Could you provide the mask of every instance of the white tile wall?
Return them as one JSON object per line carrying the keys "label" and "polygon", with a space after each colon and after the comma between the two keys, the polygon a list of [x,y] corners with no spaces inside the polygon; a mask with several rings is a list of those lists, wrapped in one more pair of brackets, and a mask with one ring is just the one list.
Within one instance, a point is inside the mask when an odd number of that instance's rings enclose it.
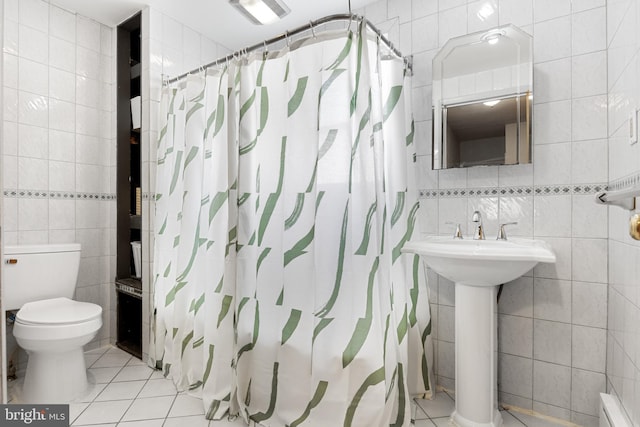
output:
{"label": "white tile wall", "polygon": [[[111,70],[114,54],[111,43],[112,29],[87,18],[69,12],[42,0],[5,0],[4,5],[5,42],[3,48],[5,104],[3,150],[4,232],[6,244],[81,242],[83,249],[76,298],[100,304],[105,310],[104,324],[109,326],[110,304],[107,291],[114,276],[108,265],[115,254],[107,243],[115,232],[115,217],[108,213],[115,200],[101,200],[100,196],[116,192],[111,186],[110,158],[101,154],[116,145],[113,136],[113,75],[99,72],[104,68]],[[103,328],[92,345],[97,346],[109,343],[111,334],[108,326]]]}
{"label": "white tile wall", "polygon": [[[608,314],[606,368],[606,385],[609,392],[618,396],[627,414],[635,426],[640,425],[640,326],[640,271],[637,266],[640,259],[640,245],[627,235],[629,213],[617,207],[609,207],[609,236],[608,244],[609,260]],[[640,144],[629,145],[627,137],[629,112],[640,108],[640,89],[638,82],[640,59],[640,37],[637,29],[640,22],[640,0],[609,0],[606,5],[607,21],[608,112],[609,164],[609,181],[614,182],[619,179],[640,173]],[[582,375],[580,381],[589,384],[603,383],[605,378]],[[599,321],[603,322],[602,308],[597,307]],[[589,396],[571,396],[588,402]],[[597,302],[582,300],[592,307]]]}
{"label": "white tile wall", "polygon": [[[446,221],[459,222],[464,234],[472,233],[471,212],[477,208],[484,213],[485,231],[491,239],[499,222],[518,221],[518,225],[509,230],[510,235],[545,239],[557,253],[557,264],[540,264],[528,275],[504,286],[499,305],[499,395],[502,402],[585,425],[597,425],[597,393],[605,391],[606,305],[608,260],[609,214],[607,208],[593,203],[593,191],[577,191],[586,184],[606,185],[612,167],[622,163],[629,165],[627,174],[637,170],[637,153],[633,163],[623,157],[615,163],[608,161],[610,117],[615,114],[621,128],[627,112],[608,110],[607,76],[612,67],[607,58],[607,22],[611,17],[604,0],[553,0],[413,1],[409,18],[406,3],[400,0],[383,0],[364,9],[363,13],[375,23],[400,18],[399,40],[392,40],[407,55],[412,53],[414,62],[414,117],[416,121],[421,189],[427,190],[525,187],[539,189],[540,193],[479,196],[430,196],[421,200],[421,222],[424,234],[450,234],[451,228]],[[431,172],[431,59],[448,38],[511,22],[534,36],[534,165],[510,166]],[[445,324],[454,305],[451,283],[431,273],[429,289],[438,295],[431,296],[436,334],[436,375],[440,385],[454,388],[454,337]],[[619,64],[632,58],[619,41]],[[560,188],[559,192],[544,193],[544,187]],[[624,31],[635,31],[635,25],[627,24]],[[634,79],[621,77],[629,84],[636,84]]]}

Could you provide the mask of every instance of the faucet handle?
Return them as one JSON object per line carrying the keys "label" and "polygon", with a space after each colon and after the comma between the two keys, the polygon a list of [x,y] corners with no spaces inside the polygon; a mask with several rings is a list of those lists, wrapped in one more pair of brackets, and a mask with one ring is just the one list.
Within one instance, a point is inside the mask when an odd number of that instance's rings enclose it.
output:
{"label": "faucet handle", "polygon": [[461,230],[460,223],[450,222],[452,221],[448,221],[444,223],[446,224],[456,226],[453,238],[456,239],[463,239],[462,233]]}
{"label": "faucet handle", "polygon": [[504,227],[508,225],[514,225],[519,224],[516,222],[509,222],[505,223],[499,224],[499,228],[498,235],[496,239],[497,240],[507,240],[507,237],[506,232]]}

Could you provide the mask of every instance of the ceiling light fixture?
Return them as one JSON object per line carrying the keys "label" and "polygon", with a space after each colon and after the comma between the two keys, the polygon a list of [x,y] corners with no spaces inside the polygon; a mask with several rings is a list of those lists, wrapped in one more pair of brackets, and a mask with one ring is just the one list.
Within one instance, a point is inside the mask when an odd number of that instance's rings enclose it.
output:
{"label": "ceiling light fixture", "polygon": [[504,30],[500,29],[494,29],[488,31],[484,34],[481,36],[481,40],[487,42],[492,45],[498,43],[499,39],[507,33]]}
{"label": "ceiling light fixture", "polygon": [[492,107],[496,105],[501,101],[499,100],[493,100],[489,101],[483,102],[484,105],[490,107]]}
{"label": "ceiling light fixture", "polygon": [[289,7],[281,0],[229,0],[230,4],[236,8],[246,17],[255,24],[262,25],[266,25],[276,21],[287,15],[290,11]]}

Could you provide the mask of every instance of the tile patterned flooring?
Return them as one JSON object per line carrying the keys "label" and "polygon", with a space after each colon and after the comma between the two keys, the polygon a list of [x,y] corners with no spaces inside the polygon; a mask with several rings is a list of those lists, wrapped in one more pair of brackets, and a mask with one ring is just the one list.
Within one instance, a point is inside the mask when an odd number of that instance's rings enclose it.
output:
{"label": "tile patterned flooring", "polygon": [[[71,426],[120,427],[247,427],[241,419],[216,421],[205,420],[201,399],[190,396],[186,392],[178,393],[172,381],[165,379],[159,371],[155,371],[138,359],[115,347],[108,347],[86,352],[85,357],[92,384],[86,395],[70,404]],[[445,392],[439,392],[434,400],[416,399],[413,411],[416,427],[445,427],[449,425],[449,416],[454,407],[454,399]],[[514,412],[503,411],[504,427],[557,427],[558,425],[538,418]],[[9,396],[17,396],[22,382],[17,380],[9,383]]]}

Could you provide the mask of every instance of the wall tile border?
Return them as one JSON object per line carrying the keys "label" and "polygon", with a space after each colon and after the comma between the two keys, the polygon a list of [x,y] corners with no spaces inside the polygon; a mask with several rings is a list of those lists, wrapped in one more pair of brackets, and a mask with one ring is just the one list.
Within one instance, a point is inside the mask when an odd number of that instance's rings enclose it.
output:
{"label": "wall tile border", "polygon": [[457,197],[489,197],[512,196],[554,195],[584,195],[595,194],[603,190],[607,187],[607,183],[596,183],[592,184],[561,185],[543,186],[494,187],[480,188],[429,189],[419,190],[419,196],[421,199]]}
{"label": "wall tile border", "polygon": [[3,192],[4,197],[13,198],[44,199],[75,200],[116,200],[116,194],[110,193],[92,193],[62,192],[39,190],[27,190],[5,189]]}

